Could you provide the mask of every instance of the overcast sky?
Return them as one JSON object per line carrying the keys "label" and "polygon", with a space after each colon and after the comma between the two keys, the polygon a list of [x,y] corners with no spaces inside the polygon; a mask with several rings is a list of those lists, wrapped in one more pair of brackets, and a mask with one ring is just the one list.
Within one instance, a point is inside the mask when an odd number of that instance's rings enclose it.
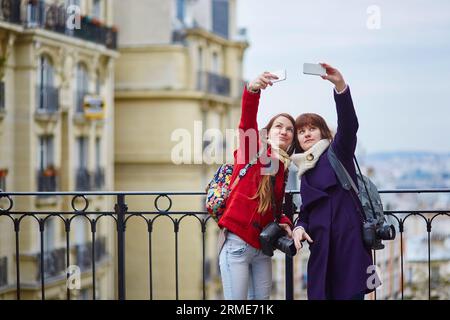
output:
{"label": "overcast sky", "polygon": [[388,151],[423,151],[450,152],[450,1],[446,0],[393,0],[367,1],[363,0],[317,1],[293,0],[238,0],[238,26],[246,28],[250,45],[244,59],[244,76],[248,81],[264,71],[287,69],[287,80],[276,84],[263,92],[258,117],[259,126],[263,126],[274,113],[289,112],[295,117],[304,112],[315,112],[323,116],[332,128],[336,128],[336,117],[331,83],[318,77],[302,75],[303,62],[326,62],[338,68],[350,86],[360,125],[358,134],[359,146],[369,153]]}

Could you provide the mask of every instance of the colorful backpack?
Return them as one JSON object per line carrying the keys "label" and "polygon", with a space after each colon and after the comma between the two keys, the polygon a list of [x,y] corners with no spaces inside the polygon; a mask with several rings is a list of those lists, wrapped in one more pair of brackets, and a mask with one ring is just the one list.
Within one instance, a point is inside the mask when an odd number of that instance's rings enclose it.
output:
{"label": "colorful backpack", "polygon": [[218,222],[224,213],[226,206],[226,201],[231,191],[242,177],[247,173],[250,167],[256,163],[263,150],[260,150],[256,156],[243,168],[239,171],[239,175],[230,187],[230,183],[233,172],[234,164],[224,164],[220,166],[214,175],[212,180],[208,184],[206,188],[206,208],[208,212],[215,221]]}

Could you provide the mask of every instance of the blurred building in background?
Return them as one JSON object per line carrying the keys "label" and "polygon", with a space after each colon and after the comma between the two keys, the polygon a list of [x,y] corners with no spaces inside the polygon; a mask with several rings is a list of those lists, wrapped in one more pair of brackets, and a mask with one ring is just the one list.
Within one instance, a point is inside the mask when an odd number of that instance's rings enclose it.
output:
{"label": "blurred building in background", "polygon": [[[56,191],[113,189],[113,159],[114,63],[118,55],[116,51],[116,31],[113,25],[112,2],[104,0],[60,1],[2,0],[0,8],[0,189],[8,191]],[[46,299],[59,299],[66,297],[66,233],[63,221],[57,217],[51,217],[45,221],[43,234]],[[41,275],[39,267],[41,251],[40,231],[37,216],[21,220],[19,248],[21,299],[41,299]],[[88,221],[76,218],[72,221],[70,236],[70,261],[81,268],[81,289],[72,291],[72,298],[93,298],[92,285],[91,229]],[[110,299],[114,297],[114,266],[111,255],[114,242],[113,224],[105,219],[97,225],[96,240],[96,299]],[[0,220],[0,298],[16,298],[16,253],[14,225],[10,220],[3,216]],[[42,197],[14,198],[14,212],[34,212],[73,211],[70,198]],[[113,206],[111,202],[100,196],[89,198],[89,211],[104,211]],[[65,23],[69,20],[74,22],[79,18],[81,28],[71,28]],[[102,102],[95,105],[84,105],[85,100],[90,97]],[[66,11],[70,4],[80,9],[72,12]],[[85,205],[74,201],[79,208]]]}
{"label": "blurred building in background", "polygon": [[[115,0],[114,4],[115,20],[120,30],[118,43],[120,55],[116,65],[115,82],[115,190],[150,190],[154,191],[179,190],[203,190],[219,164],[206,165],[202,156],[205,149],[211,145],[224,148],[223,155],[232,154],[231,146],[224,141],[208,137],[208,128],[220,129],[225,137],[225,128],[237,128],[240,114],[240,97],[243,89],[242,72],[243,55],[248,45],[236,27],[236,0],[139,0],[127,1]],[[155,299],[174,299],[176,294],[175,245],[174,226],[172,220],[159,217],[152,227],[152,270],[149,261],[149,232],[143,219],[128,219],[126,237],[126,260],[127,298],[145,299],[150,296],[150,285]],[[180,298],[191,299],[202,299],[202,235],[200,225],[194,217],[188,217],[180,223],[178,245]],[[215,239],[218,228],[211,220],[207,225],[205,262],[208,299],[221,294],[221,286],[219,282]],[[171,211],[179,210],[196,212],[204,210],[204,197],[186,197],[173,203]],[[128,197],[129,211],[155,211],[154,198],[145,199]],[[173,150],[183,142],[187,143],[190,153],[180,165],[173,162]],[[168,205],[162,200],[160,206],[163,210]]]}

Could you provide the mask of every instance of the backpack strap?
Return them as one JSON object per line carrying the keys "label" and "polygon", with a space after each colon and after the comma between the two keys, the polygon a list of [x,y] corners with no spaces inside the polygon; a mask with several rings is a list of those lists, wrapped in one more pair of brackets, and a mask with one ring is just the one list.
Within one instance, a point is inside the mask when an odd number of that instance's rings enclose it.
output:
{"label": "backpack strap", "polygon": [[350,175],[346,169],[338,158],[333,149],[331,143],[330,145],[327,153],[328,159],[336,174],[342,186],[345,190],[349,190],[352,188],[355,192],[358,196],[359,195],[359,191],[355,183]]}
{"label": "backpack strap", "polygon": [[252,166],[256,163],[259,157],[261,156],[265,149],[261,147],[257,154],[253,157],[251,161],[245,165],[245,167],[240,170],[238,175],[231,186],[230,187],[230,192],[237,184],[242,177],[244,177],[250,168]]}
{"label": "backpack strap", "polygon": [[359,164],[355,156],[354,155],[354,160],[357,166],[357,167],[362,179],[361,179],[365,188],[366,193],[374,216],[375,216],[375,211],[373,203],[370,196],[369,191],[365,182],[365,180],[360,168]]}
{"label": "backpack strap", "polygon": [[[333,169],[337,176],[340,183],[345,190],[349,191],[357,209],[361,214],[364,221],[366,221],[367,217],[362,207],[361,201],[359,199],[359,191],[355,183],[350,175],[342,163],[337,157],[332,147],[332,144],[330,144],[327,154],[328,158]],[[354,193],[350,190],[353,189]]]}

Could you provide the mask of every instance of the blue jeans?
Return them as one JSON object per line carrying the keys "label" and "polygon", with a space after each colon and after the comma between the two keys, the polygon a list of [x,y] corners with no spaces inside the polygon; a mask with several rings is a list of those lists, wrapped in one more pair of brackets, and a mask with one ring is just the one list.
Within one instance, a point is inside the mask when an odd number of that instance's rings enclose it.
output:
{"label": "blue jeans", "polygon": [[235,234],[229,232],[226,240],[219,256],[219,262],[225,300],[269,300],[272,283],[272,268],[271,257],[264,255],[261,250],[255,249]]}

